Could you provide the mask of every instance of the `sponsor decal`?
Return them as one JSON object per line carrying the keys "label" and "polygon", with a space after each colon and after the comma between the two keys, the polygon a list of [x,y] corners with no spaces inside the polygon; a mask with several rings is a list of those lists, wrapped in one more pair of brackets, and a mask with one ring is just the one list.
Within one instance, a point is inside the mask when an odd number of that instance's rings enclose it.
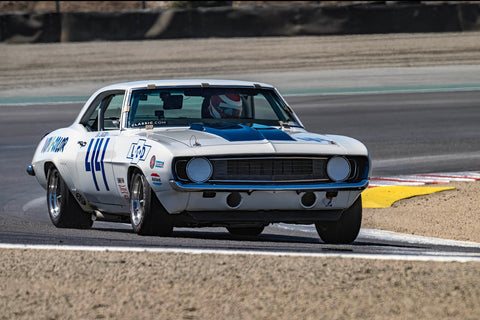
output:
{"label": "sponsor decal", "polygon": [[96,136],[97,137],[105,137],[109,135],[109,133],[107,132],[102,131],[102,132],[97,133]]}
{"label": "sponsor decal", "polygon": [[323,205],[324,203],[325,207],[329,208],[327,207],[333,207],[333,199],[335,198],[331,197],[326,197],[323,201]]}
{"label": "sponsor decal", "polygon": [[63,152],[66,145],[69,139],[70,138],[66,137],[54,136],[56,137],[51,137],[47,138],[42,148],[41,153],[50,152]]}
{"label": "sponsor decal", "polygon": [[164,120],[157,120],[153,121],[146,121],[134,123],[130,126],[133,127],[142,127],[160,125],[165,125],[168,123]]}
{"label": "sponsor decal", "polygon": [[150,161],[150,168],[153,169],[155,167],[156,159],[155,155],[153,155]]}
{"label": "sponsor decal", "polygon": [[92,138],[89,143],[85,158],[85,168],[86,172],[91,172],[94,183],[97,191],[100,191],[100,187],[97,178],[96,172],[98,172],[103,179],[104,185],[106,190],[109,191],[109,187],[107,182],[104,165],[104,161],[105,155],[110,139],[111,138]]}
{"label": "sponsor decal", "polygon": [[151,176],[153,185],[160,186],[162,185],[161,179],[159,175],[155,173],[152,173]]}
{"label": "sponsor decal", "polygon": [[158,168],[164,168],[164,162],[162,161],[155,161],[155,167]]}
{"label": "sponsor decal", "polygon": [[129,191],[127,187],[127,186],[124,181],[125,181],[124,178],[117,178],[117,183],[119,190],[119,191],[121,195],[124,199],[129,200]]}
{"label": "sponsor decal", "polygon": [[151,146],[150,145],[146,145],[146,140],[144,139],[139,139],[137,143],[132,143],[130,147],[126,158],[131,160],[130,164],[136,164],[140,161],[145,161],[151,148]]}

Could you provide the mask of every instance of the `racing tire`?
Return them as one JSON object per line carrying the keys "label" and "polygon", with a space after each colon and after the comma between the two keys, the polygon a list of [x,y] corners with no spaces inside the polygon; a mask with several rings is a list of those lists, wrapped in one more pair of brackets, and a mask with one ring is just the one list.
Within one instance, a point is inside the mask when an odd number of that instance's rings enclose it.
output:
{"label": "racing tire", "polygon": [[131,224],[134,232],[140,235],[165,236],[172,235],[173,227],[172,219],[163,207],[154,193],[144,175],[140,171],[135,171],[131,177],[130,188],[130,212]]}
{"label": "racing tire", "polygon": [[53,167],[48,170],[47,177],[47,204],[49,216],[52,222],[56,227],[61,228],[88,229],[93,225],[93,220],[91,219],[91,215],[83,211],[70,191],[60,174],[57,168]]}
{"label": "racing tire", "polygon": [[353,242],[357,237],[360,230],[362,217],[362,203],[361,196],[359,196],[352,206],[345,210],[339,220],[335,221],[324,221],[315,223],[316,229],[318,234],[323,241],[328,244],[348,244]]}
{"label": "racing tire", "polygon": [[264,230],[264,226],[261,226],[257,227],[227,227],[228,232],[233,235],[248,236],[256,236],[260,235],[263,231]]}

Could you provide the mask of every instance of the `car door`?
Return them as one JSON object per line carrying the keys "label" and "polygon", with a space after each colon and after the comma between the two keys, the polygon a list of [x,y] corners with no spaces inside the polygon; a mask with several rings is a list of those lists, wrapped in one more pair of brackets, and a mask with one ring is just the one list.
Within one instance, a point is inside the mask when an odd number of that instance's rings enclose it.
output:
{"label": "car door", "polygon": [[120,119],[124,96],[124,91],[112,91],[100,93],[94,100],[82,119],[81,123],[88,131],[78,143],[78,151],[76,159],[76,168],[78,176],[77,191],[81,192],[91,204],[98,205],[101,209],[101,204],[114,205],[121,205],[120,194],[118,190],[113,171],[112,158],[114,154],[114,149],[120,133]]}

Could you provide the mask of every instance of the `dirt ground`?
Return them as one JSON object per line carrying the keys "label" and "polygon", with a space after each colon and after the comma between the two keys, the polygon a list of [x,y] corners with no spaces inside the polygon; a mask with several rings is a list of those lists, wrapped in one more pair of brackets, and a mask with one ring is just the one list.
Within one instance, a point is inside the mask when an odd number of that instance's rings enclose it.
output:
{"label": "dirt ground", "polygon": [[0,250],[0,319],[223,319],[433,319],[477,319],[480,312],[480,263],[404,262],[330,258],[202,255],[104,252],[61,252],[43,251],[33,255],[26,250]]}
{"label": "dirt ground", "polygon": [[410,234],[441,238],[475,242],[480,243],[480,198],[478,195],[480,191],[480,182],[455,182],[455,183],[436,185],[434,186],[452,186],[456,188],[455,190],[440,192],[425,196],[420,196],[409,199],[401,200],[393,204],[392,207],[384,209],[364,209],[363,216],[362,227],[386,230]]}
{"label": "dirt ground", "polygon": [[[477,319],[480,311],[480,263],[380,261],[336,258],[302,258],[234,255],[230,256],[206,255],[98,252],[14,250],[0,249],[0,319],[152,319],[423,319]],[[55,86],[65,82],[108,81],[216,74],[242,72],[271,71],[320,70],[347,68],[480,64],[480,50],[479,31],[460,34],[374,35],[366,36],[229,39],[174,40],[143,42],[102,42],[62,44],[0,45],[0,89],[6,90],[43,85]],[[480,242],[479,196],[480,182],[452,184],[456,190],[399,201],[389,209],[365,209],[363,226],[420,235]]]}

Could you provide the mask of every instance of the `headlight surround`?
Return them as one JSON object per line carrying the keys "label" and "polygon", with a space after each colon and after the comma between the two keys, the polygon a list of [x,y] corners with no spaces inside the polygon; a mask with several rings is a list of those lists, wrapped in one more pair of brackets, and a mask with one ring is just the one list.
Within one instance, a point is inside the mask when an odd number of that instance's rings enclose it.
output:
{"label": "headlight surround", "polygon": [[349,161],[346,158],[338,156],[335,156],[330,159],[327,164],[327,173],[330,179],[336,182],[340,182],[346,180],[349,176],[351,172],[351,169]]}
{"label": "headlight surround", "polygon": [[205,158],[201,157],[199,158],[193,158],[189,160],[186,166],[186,173],[189,179],[193,182],[198,183],[202,183],[208,180],[211,176],[213,172],[213,168],[211,162]]}

